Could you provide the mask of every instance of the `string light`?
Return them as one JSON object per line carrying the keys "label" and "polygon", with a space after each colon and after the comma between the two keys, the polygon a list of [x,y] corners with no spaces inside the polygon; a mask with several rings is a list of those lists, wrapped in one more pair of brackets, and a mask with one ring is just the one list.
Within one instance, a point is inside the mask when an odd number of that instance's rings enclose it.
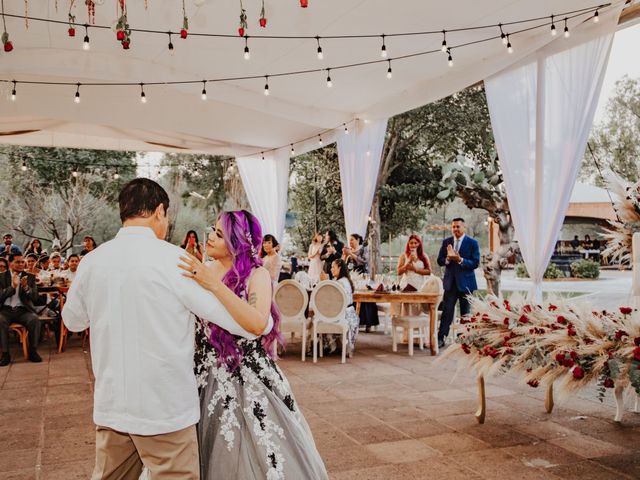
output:
{"label": "string light", "polygon": [[291,147],[290,152],[291,156],[294,156],[295,154],[295,152],[293,144],[291,144]]}
{"label": "string light", "polygon": [[506,47],[507,41],[507,37],[503,30],[502,25],[500,22],[499,26],[501,34],[501,36],[500,34],[502,42]]}
{"label": "string light", "polygon": [[510,37],[508,33],[507,35],[507,50],[509,54],[513,53],[513,49],[510,41]]}
{"label": "string light", "polygon": [[248,45],[248,36],[245,36],[245,38],[244,57],[245,60],[249,60],[250,58],[250,53]]}
{"label": "string light", "polygon": [[318,135],[318,142],[319,146],[323,146],[323,141],[320,135]]}
{"label": "string light", "polygon": [[269,91],[268,76],[265,76],[265,82],[264,91],[264,95],[267,96],[271,93]]}
{"label": "string light", "polygon": [[116,170],[114,174],[113,173],[113,178],[114,180],[118,180],[120,177],[117,167]]}
{"label": "string light", "polygon": [[318,44],[317,51],[317,57],[319,60],[323,60],[324,56],[323,57],[323,52],[322,48],[320,44],[320,37],[318,36],[316,36],[317,44]]}
{"label": "string light", "polygon": [[565,16],[564,23],[564,36],[565,38],[569,38],[570,37],[570,33],[567,22],[567,18]]}
{"label": "string light", "polygon": [[261,152],[261,158],[263,162],[265,159],[264,152]]}
{"label": "string light", "polygon": [[169,37],[168,49],[171,54],[172,54],[174,50],[174,46],[172,42],[171,32],[167,32]]}
{"label": "string light", "polygon": [[13,88],[11,94],[11,99],[12,101],[16,101],[17,97],[17,93],[16,88],[17,83],[14,79],[13,84]]}
{"label": "string light", "polygon": [[392,78],[392,74],[391,59],[389,59],[388,62],[387,79],[391,79]]}
{"label": "string light", "polygon": [[203,89],[201,93],[201,98],[203,101],[207,100],[206,84],[206,80],[203,80]]}
{"label": "string light", "polygon": [[140,83],[141,90],[140,99],[141,103],[145,104],[147,101],[146,95],[144,91],[144,83]]}
{"label": "string light", "polygon": [[23,163],[21,167],[21,169],[24,173],[27,169],[26,161],[23,161]]}
{"label": "string light", "polygon": [[327,68],[327,76],[326,83],[328,88],[331,88],[333,85],[330,75],[330,70],[331,69]]}
{"label": "string light", "polygon": [[454,63],[453,64],[453,59],[452,54],[450,49],[447,49],[448,57],[448,65],[449,67],[453,67]]}
{"label": "string light", "polygon": [[446,35],[446,30],[444,30],[442,31],[443,35],[443,39],[442,43],[441,50],[443,53],[447,53],[448,47],[447,48]]}
{"label": "string light", "polygon": [[342,124],[344,125],[344,131],[345,135],[348,135],[349,134],[349,130],[346,124]]}
{"label": "string light", "polygon": [[74,167],[72,172],[72,176],[75,178],[77,178],[79,174],[76,167]]}
{"label": "string light", "polygon": [[90,50],[90,42],[88,34],[88,25],[86,24],[84,25],[85,29],[85,35],[83,41],[83,47],[82,45],[83,50],[87,51]]}
{"label": "string light", "polygon": [[551,15],[551,34],[552,36],[556,36],[557,33],[556,28],[554,21],[554,15]]}
{"label": "string light", "polygon": [[598,23],[599,21],[599,12],[600,11],[596,10],[593,17],[593,21],[594,23]]}
{"label": "string light", "polygon": [[386,58],[387,56],[387,51],[385,41],[385,36],[384,34],[380,37],[382,38],[381,55],[382,58]]}
{"label": "string light", "polygon": [[81,84],[79,82],[77,85],[77,89],[75,95],[74,102],[77,104],[81,103],[80,102],[80,96],[79,89]]}

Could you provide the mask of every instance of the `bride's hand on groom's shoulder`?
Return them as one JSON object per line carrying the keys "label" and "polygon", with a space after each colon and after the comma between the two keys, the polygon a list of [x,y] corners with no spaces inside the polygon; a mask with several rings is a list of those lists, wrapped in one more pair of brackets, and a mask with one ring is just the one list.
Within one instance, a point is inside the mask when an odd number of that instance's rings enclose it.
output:
{"label": "bride's hand on groom's shoulder", "polygon": [[182,275],[195,281],[204,288],[215,293],[223,284],[222,279],[225,273],[220,262],[215,262],[208,264],[204,264],[194,256],[190,254],[181,255],[178,267],[183,271]]}

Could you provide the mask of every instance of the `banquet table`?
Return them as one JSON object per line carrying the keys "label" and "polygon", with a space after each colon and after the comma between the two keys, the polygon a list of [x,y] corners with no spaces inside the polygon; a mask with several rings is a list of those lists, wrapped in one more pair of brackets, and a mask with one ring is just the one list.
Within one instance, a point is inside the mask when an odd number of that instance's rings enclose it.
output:
{"label": "banquet table", "polygon": [[437,313],[436,309],[442,298],[442,294],[433,293],[411,292],[387,292],[365,291],[356,291],[353,295],[353,300],[356,305],[356,313],[359,314],[361,303],[406,303],[410,304],[419,303],[429,305],[430,317],[431,319],[429,328],[430,348],[432,355],[437,355],[438,351],[437,341],[435,328],[436,326]]}

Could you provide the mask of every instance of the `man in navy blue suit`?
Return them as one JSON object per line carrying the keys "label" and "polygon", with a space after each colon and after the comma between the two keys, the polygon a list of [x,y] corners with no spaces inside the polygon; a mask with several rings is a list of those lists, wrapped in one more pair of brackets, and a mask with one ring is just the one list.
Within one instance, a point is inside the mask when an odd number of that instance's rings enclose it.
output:
{"label": "man in navy blue suit", "polygon": [[454,218],[451,226],[453,236],[443,240],[439,253],[437,261],[439,265],[445,267],[445,272],[443,282],[444,291],[442,316],[438,333],[438,346],[442,349],[445,345],[445,340],[449,334],[451,324],[454,316],[456,303],[460,300],[460,311],[463,316],[469,313],[470,306],[466,297],[471,294],[477,289],[477,285],[474,270],[479,266],[480,255],[478,242],[465,234],[465,224],[463,218]]}

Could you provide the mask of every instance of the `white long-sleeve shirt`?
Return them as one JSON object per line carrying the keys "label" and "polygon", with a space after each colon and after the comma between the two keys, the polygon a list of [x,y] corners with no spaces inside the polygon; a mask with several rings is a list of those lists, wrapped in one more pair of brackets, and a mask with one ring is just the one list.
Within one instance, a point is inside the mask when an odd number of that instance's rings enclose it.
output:
{"label": "white long-sleeve shirt", "polygon": [[[83,259],[78,269],[62,313],[65,324],[70,331],[81,331],[90,326],[92,364],[95,378],[94,421],[98,425],[133,434],[152,435],[176,431],[198,423],[200,415],[198,395],[193,368],[194,342],[194,321],[191,312],[216,324],[234,334],[250,339],[257,338],[240,327],[213,294],[202,288],[193,280],[183,277],[177,265],[184,250],[156,238],[151,229],[144,227],[124,227],[114,239],[104,244]],[[270,322],[265,331],[272,327]]]}

